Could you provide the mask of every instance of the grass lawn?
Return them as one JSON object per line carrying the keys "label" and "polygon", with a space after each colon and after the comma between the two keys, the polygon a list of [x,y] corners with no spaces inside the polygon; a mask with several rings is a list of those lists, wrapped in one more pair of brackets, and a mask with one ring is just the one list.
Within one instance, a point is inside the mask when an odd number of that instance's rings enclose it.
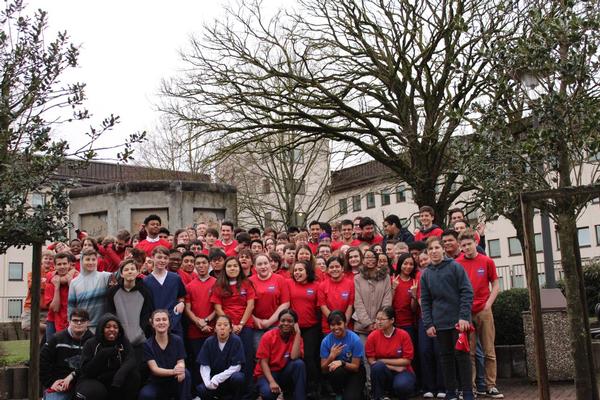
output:
{"label": "grass lawn", "polygon": [[0,366],[4,366],[17,365],[22,364],[29,359],[29,340],[18,340],[16,341],[4,341],[0,342]]}

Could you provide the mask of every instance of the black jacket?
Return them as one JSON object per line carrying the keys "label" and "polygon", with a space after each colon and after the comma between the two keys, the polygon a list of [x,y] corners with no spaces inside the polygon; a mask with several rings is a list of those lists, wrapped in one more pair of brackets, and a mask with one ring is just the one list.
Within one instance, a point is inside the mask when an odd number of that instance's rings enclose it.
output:
{"label": "black jacket", "polygon": [[86,331],[81,340],[76,340],[72,338],[67,328],[66,329],[57,333],[42,347],[40,355],[40,381],[44,388],[49,388],[56,380],[65,378],[69,374],[79,369],[81,365],[81,356],[84,343],[89,339],[93,337],[92,331]]}
{"label": "black jacket", "polygon": [[[133,348],[125,336],[121,323],[115,315],[108,313],[101,317],[97,327],[95,336],[86,342],[83,348],[81,364],[81,378],[88,378],[98,380],[108,387],[112,386],[118,388],[122,387],[129,374],[137,368],[137,363],[134,355]],[[110,321],[116,321],[119,326],[119,332],[116,340],[111,342],[107,341],[104,337],[104,327]]]}

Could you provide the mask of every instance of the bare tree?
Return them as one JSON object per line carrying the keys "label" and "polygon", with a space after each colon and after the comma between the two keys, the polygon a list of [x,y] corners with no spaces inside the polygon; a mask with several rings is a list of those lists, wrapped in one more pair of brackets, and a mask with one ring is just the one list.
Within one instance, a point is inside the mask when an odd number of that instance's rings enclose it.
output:
{"label": "bare tree", "polygon": [[164,170],[175,171],[183,171],[190,172],[195,175],[199,175],[203,174],[204,168],[204,154],[203,147],[198,145],[197,141],[194,137],[194,130],[188,125],[182,125],[178,124],[167,116],[163,116],[160,121],[160,125],[155,130],[148,133],[146,142],[139,143],[136,149],[136,164]]}
{"label": "bare tree", "polygon": [[458,181],[452,137],[462,132],[464,119],[473,101],[479,97],[489,77],[488,61],[482,56],[498,38],[511,33],[519,23],[514,2],[499,0],[464,0],[445,2],[434,0],[407,0],[389,1],[367,0],[301,0],[298,13],[280,13],[270,20],[262,16],[260,2],[244,3],[234,11],[229,10],[226,18],[204,29],[201,37],[192,40],[191,50],[183,56],[189,67],[186,73],[164,84],[163,93],[168,100],[163,109],[178,119],[196,125],[198,137],[209,146],[227,138],[227,145],[212,154],[212,159],[217,160],[275,135],[294,132],[293,143],[299,145],[324,139],[347,144],[389,167],[414,190],[416,204],[433,206],[441,216],[460,194],[472,188]]}
{"label": "bare tree", "polygon": [[294,225],[304,225],[307,220],[320,219],[328,204],[330,179],[329,166],[329,143],[324,140],[297,146],[293,145],[289,135],[280,134],[247,147],[245,152],[230,157],[216,167],[216,176],[219,181],[235,185],[238,189],[238,223],[242,226],[253,226],[282,228]]}

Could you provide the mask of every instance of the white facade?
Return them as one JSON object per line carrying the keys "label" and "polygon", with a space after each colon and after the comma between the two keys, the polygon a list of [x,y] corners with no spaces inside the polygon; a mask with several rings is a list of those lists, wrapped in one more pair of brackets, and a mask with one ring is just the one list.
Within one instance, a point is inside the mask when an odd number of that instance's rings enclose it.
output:
{"label": "white facade", "polygon": [[[352,220],[356,217],[371,217],[381,229],[385,215],[396,214],[412,233],[418,226],[418,206],[414,203],[412,190],[405,184],[382,173],[382,179],[357,179],[356,183],[342,184],[336,183],[336,174],[333,174],[333,187],[327,216],[331,221]],[[497,220],[486,222],[486,251],[495,261],[500,278],[501,288],[526,287],[526,282],[523,258],[519,242],[516,238],[516,232],[510,221],[502,217]],[[596,198],[584,211],[578,220],[580,249],[582,260],[600,257],[600,202]],[[536,236],[537,259],[540,282],[544,282],[544,270],[542,248],[540,215],[536,214],[534,218],[534,229]],[[557,280],[562,279],[562,271],[560,267],[560,251],[557,246],[558,238],[551,220],[551,236],[555,268],[555,276]],[[445,215],[442,220],[436,219],[436,224],[445,225]],[[469,218],[477,219],[477,215],[470,214]]]}
{"label": "white facade", "polygon": [[15,320],[19,320],[21,315],[27,292],[27,274],[31,271],[32,259],[32,248],[28,247],[21,250],[11,248],[4,254],[0,254],[0,322]]}

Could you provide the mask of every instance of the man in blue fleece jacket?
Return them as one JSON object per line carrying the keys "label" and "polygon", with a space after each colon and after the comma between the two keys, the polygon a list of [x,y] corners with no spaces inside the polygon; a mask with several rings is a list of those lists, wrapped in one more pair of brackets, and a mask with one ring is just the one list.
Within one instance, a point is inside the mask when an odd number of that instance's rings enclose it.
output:
{"label": "man in blue fleece jacket", "polygon": [[440,350],[442,367],[446,389],[446,400],[458,399],[456,374],[458,370],[464,400],[472,400],[473,396],[471,384],[471,366],[469,353],[455,350],[455,345],[459,332],[468,331],[470,327],[473,296],[473,289],[464,268],[452,259],[444,257],[444,251],[440,237],[429,237],[427,241],[427,251],[432,263],[423,272],[421,276],[421,305],[423,322],[428,336],[437,338]]}

